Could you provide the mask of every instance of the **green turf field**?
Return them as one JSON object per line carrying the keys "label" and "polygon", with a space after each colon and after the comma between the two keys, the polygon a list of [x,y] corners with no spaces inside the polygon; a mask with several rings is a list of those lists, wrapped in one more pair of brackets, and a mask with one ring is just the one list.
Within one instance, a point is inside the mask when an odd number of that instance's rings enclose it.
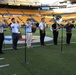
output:
{"label": "green turf field", "polygon": [[[8,64],[11,66],[0,68],[0,75],[76,75],[76,58],[75,60],[76,56],[76,44],[74,43],[69,44],[71,45],[66,45],[66,44],[63,45],[63,51],[66,53],[62,54],[60,53],[61,49],[61,43],[60,45],[61,39],[61,31],[60,29],[59,34],[58,43],[60,43],[56,46],[50,44],[54,44],[53,43],[52,41],[46,42],[46,46],[40,46],[27,49],[29,48],[26,48],[26,52],[27,52],[26,54],[27,58],[26,56],[26,61],[30,63],[28,64],[27,65],[21,63],[25,62],[25,48],[19,48],[19,50],[15,51],[9,50],[11,49],[5,50],[4,49],[4,53],[6,54],[0,55],[0,58],[5,58],[4,60],[0,60],[0,65]],[[72,37],[71,42],[76,42],[76,31],[74,28]],[[53,37],[52,35],[52,31],[49,30],[49,27],[46,31],[46,36]],[[63,40],[65,44],[65,42],[66,38],[65,30],[64,28]],[[8,48],[13,46],[11,45],[5,45],[4,43],[3,48],[3,49]],[[7,29],[6,28],[7,32],[6,30],[5,35],[11,35],[11,32]],[[37,29],[36,33],[32,34],[35,35],[39,35],[39,31]],[[18,47],[25,47],[25,45],[23,44],[19,44]],[[19,30],[23,33],[21,34],[25,34],[25,33],[24,29]],[[40,43],[35,43],[37,44],[32,44],[32,46],[36,45],[40,45]],[[47,45],[48,44],[50,45]]]}

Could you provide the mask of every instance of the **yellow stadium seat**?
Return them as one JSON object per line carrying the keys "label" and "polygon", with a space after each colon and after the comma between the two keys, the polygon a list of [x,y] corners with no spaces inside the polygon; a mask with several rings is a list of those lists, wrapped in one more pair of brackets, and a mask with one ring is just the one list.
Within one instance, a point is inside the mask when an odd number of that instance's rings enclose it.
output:
{"label": "yellow stadium seat", "polygon": [[0,9],[0,14],[8,14],[8,12],[4,9]]}
{"label": "yellow stadium seat", "polygon": [[21,21],[22,19],[22,22],[26,23],[26,21],[29,17],[30,19],[30,16],[21,16],[19,17]]}
{"label": "yellow stadium seat", "polygon": [[50,15],[54,12],[52,11],[40,11],[40,14],[43,15]]}
{"label": "yellow stadium seat", "polygon": [[27,10],[22,10],[24,14],[32,15],[36,15],[40,13],[37,11],[28,10],[26,11]]}
{"label": "yellow stadium seat", "polygon": [[32,16],[33,20],[34,19],[39,23],[41,21],[41,17],[38,17]]}
{"label": "yellow stadium seat", "polygon": [[23,14],[21,10],[8,10],[9,14],[13,14],[14,16],[14,14],[18,15],[19,14]]}

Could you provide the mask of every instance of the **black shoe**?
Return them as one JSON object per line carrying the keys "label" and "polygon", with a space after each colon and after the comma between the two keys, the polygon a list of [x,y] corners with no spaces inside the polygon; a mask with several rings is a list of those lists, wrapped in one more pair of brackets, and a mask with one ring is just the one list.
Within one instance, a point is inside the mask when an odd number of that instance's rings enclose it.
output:
{"label": "black shoe", "polygon": [[54,45],[57,45],[57,43],[54,43]]}
{"label": "black shoe", "polygon": [[12,49],[15,50],[19,50],[17,49]]}
{"label": "black shoe", "polygon": [[56,45],[58,44],[53,44]]}
{"label": "black shoe", "polygon": [[70,45],[70,43],[65,43],[68,45]]}
{"label": "black shoe", "polygon": [[46,44],[43,45],[46,46]]}
{"label": "black shoe", "polygon": [[19,49],[14,49],[17,50]]}
{"label": "black shoe", "polygon": [[4,54],[4,52],[0,52],[0,54]]}
{"label": "black shoe", "polygon": [[40,45],[43,46],[47,46],[44,44]]}

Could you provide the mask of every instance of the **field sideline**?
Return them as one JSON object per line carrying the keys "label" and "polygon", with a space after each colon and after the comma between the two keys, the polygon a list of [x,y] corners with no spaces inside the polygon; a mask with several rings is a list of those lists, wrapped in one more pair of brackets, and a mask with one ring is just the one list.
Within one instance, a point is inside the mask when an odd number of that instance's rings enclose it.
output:
{"label": "field sideline", "polygon": [[[19,48],[19,50],[15,51],[10,50],[12,49],[6,50],[4,50],[5,55],[4,53],[4,55],[0,55],[0,58],[6,58],[2,60],[0,60],[0,65],[10,64],[9,65],[9,66],[1,68],[0,69],[0,75],[76,75],[76,59],[75,61],[76,55],[76,33],[76,29],[73,29],[73,33],[72,37],[71,42],[75,42],[70,44],[71,45],[68,45],[64,44],[63,47],[63,51],[65,52],[64,54],[60,54],[61,48],[61,33],[62,35],[61,29],[59,32],[58,45],[56,46],[50,44],[54,44],[53,43],[52,41],[46,42],[46,46],[39,46],[37,47],[37,45],[40,45],[40,43],[32,44],[32,46],[36,46],[36,47],[30,48],[31,49],[26,48],[27,54],[26,52],[27,56],[27,62],[28,62],[30,63],[26,65],[22,64],[25,60],[25,48]],[[52,31],[49,30],[49,27],[46,31],[46,36],[53,37],[52,35]],[[64,28],[63,39],[63,40],[65,44],[66,36],[65,30]],[[5,35],[11,35],[10,29],[9,31],[6,27],[7,32],[6,30]],[[5,45],[4,43],[3,48],[3,49],[8,48],[13,46],[11,45]],[[25,30],[24,29],[20,29],[20,30],[23,35],[25,34]],[[25,47],[25,45],[23,44],[19,44],[18,47]],[[39,35],[39,30],[37,30],[36,33],[32,34],[35,35]],[[48,44],[50,45],[47,45]]]}

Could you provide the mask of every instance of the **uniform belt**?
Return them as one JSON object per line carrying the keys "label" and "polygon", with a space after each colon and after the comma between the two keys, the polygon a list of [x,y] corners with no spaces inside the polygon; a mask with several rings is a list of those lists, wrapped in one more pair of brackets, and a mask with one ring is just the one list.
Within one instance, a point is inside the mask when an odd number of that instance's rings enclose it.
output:
{"label": "uniform belt", "polygon": [[70,32],[65,32],[68,33],[72,33]]}

